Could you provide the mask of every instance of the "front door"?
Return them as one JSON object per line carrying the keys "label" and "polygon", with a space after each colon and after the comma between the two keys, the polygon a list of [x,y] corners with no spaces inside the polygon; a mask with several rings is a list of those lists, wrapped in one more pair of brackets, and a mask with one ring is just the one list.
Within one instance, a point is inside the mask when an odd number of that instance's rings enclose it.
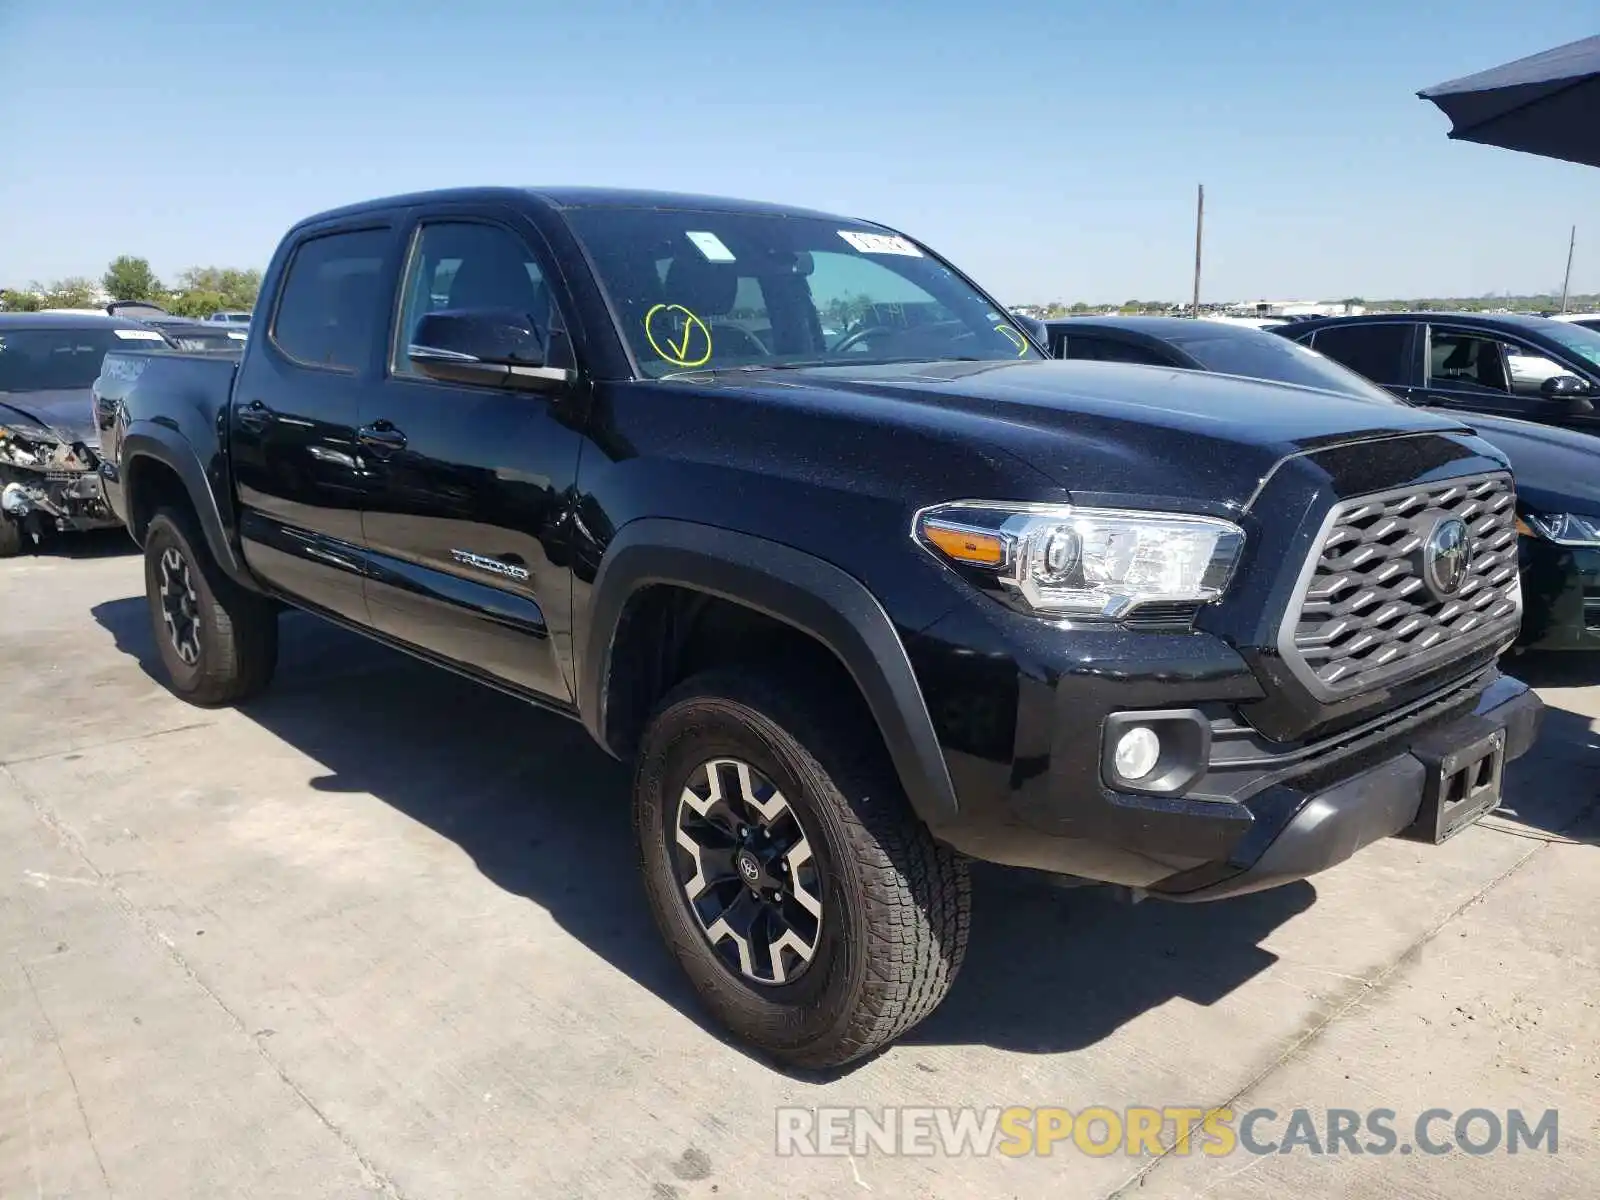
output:
{"label": "front door", "polygon": [[367,621],[360,548],[362,499],[371,477],[357,441],[358,393],[371,384],[382,360],[377,348],[387,310],[384,280],[393,275],[394,231],[387,227],[316,233],[297,244],[285,269],[271,322],[243,359],[229,412],[230,457],[240,505],[239,523],[244,557],[257,576],[296,599],[360,624]]}
{"label": "front door", "polygon": [[1431,406],[1453,408],[1594,431],[1598,427],[1592,414],[1579,412],[1567,397],[1546,397],[1541,390],[1546,381],[1554,376],[1579,374],[1535,347],[1480,330],[1468,330],[1433,324],[1430,328],[1424,367],[1426,374],[1421,402]]}
{"label": "front door", "polygon": [[572,365],[543,247],[533,249],[538,234],[483,214],[467,213],[423,220],[413,232],[396,308],[399,315],[382,384],[363,393],[358,436],[374,475],[363,516],[368,570],[367,599],[374,627],[402,641],[555,701],[569,704],[573,694],[555,649],[570,636],[571,575],[564,558],[564,518],[575,484],[582,434],[572,414],[572,397],[433,380],[420,375],[406,356],[415,324],[426,312],[444,309],[511,309],[531,315],[550,349],[551,365]]}
{"label": "front door", "polygon": [[1422,402],[1430,406],[1481,412],[1507,417],[1526,417],[1530,402],[1513,394],[1513,358],[1502,338],[1480,332],[1453,329],[1435,325],[1429,327],[1429,338],[1425,358]]}

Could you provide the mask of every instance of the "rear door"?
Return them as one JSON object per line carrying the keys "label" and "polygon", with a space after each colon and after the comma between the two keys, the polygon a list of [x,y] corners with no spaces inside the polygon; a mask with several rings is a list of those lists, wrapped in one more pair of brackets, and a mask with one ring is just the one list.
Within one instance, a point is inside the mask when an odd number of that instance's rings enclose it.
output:
{"label": "rear door", "polygon": [[563,704],[573,697],[555,649],[570,637],[571,575],[564,556],[564,517],[575,485],[582,435],[575,394],[543,394],[428,379],[415,370],[406,353],[416,321],[430,310],[487,308],[526,311],[545,336],[550,365],[574,366],[561,312],[561,289],[542,239],[527,221],[497,209],[468,207],[432,212],[408,229],[408,248],[381,385],[364,395],[358,436],[374,473],[362,521],[369,567],[368,596],[375,627],[401,641]]}
{"label": "rear door", "polygon": [[1418,379],[1415,352],[1417,333],[1416,326],[1409,322],[1387,321],[1323,327],[1297,339],[1402,398],[1410,398]]}
{"label": "rear door", "polygon": [[260,578],[295,598],[349,620],[367,623],[360,544],[362,499],[371,477],[356,438],[358,395],[381,371],[380,336],[388,303],[386,283],[397,269],[398,241],[393,225],[369,218],[354,227],[329,226],[310,232],[289,251],[266,330],[245,352],[229,415],[230,458],[241,506],[240,528],[245,558]]}

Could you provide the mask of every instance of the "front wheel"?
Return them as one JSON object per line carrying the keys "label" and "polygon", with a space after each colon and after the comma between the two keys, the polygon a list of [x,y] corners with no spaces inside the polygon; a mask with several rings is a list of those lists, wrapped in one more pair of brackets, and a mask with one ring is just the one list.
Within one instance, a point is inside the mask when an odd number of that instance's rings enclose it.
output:
{"label": "front wheel", "polygon": [[935,842],[910,810],[880,746],[829,714],[838,710],[820,695],[799,698],[743,672],[718,672],[690,680],[667,697],[646,732],[635,779],[635,820],[647,890],[659,928],[705,1004],[736,1036],[797,1067],[839,1066],[888,1044],[933,1011],[955,980],[969,935],[970,888],[964,859]]}
{"label": "front wheel", "polygon": [[153,634],[173,690],[182,698],[197,705],[212,706],[238,702],[264,689],[272,678],[277,656],[277,615],[269,601],[246,591],[223,573],[185,512],[164,508],[151,519],[144,540],[145,574]]}
{"label": "front wheel", "polygon": [[0,513],[0,558],[16,557],[22,554],[25,546],[25,535],[21,524],[6,514]]}

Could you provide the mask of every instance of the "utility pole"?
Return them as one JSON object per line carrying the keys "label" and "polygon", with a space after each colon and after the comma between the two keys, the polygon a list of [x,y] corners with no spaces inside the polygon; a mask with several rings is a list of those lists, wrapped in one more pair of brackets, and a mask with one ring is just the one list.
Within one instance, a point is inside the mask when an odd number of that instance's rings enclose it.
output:
{"label": "utility pole", "polygon": [[1575,238],[1576,228],[1573,224],[1569,241],[1569,249],[1562,291],[1560,312],[1565,314],[1567,310],[1570,281],[1575,245]]}
{"label": "utility pole", "polygon": [[1204,206],[1204,187],[1202,183],[1198,186],[1197,205],[1194,278],[1193,285],[1192,312],[1193,319],[1199,319],[1200,290],[1202,258]]}

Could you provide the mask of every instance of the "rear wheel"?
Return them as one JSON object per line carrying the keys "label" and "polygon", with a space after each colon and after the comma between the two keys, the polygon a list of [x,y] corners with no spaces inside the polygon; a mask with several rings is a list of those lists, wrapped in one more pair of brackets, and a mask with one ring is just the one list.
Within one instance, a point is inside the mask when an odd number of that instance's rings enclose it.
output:
{"label": "rear wheel", "polygon": [[635,819],[646,886],[659,927],[703,1001],[717,1018],[745,1041],[793,1065],[828,1068],[865,1055],[892,1041],[933,1011],[953,983],[966,947],[971,896],[965,861],[933,839],[909,808],[880,745],[833,716],[839,707],[820,694],[796,698],[750,673],[719,672],[692,679],[666,698],[646,732],[635,782]]}
{"label": "rear wheel", "polygon": [[186,512],[164,508],[151,519],[144,538],[146,586],[154,636],[174,692],[194,704],[210,706],[237,702],[264,689],[271,680],[277,656],[277,615],[271,603],[234,583],[221,571]]}

